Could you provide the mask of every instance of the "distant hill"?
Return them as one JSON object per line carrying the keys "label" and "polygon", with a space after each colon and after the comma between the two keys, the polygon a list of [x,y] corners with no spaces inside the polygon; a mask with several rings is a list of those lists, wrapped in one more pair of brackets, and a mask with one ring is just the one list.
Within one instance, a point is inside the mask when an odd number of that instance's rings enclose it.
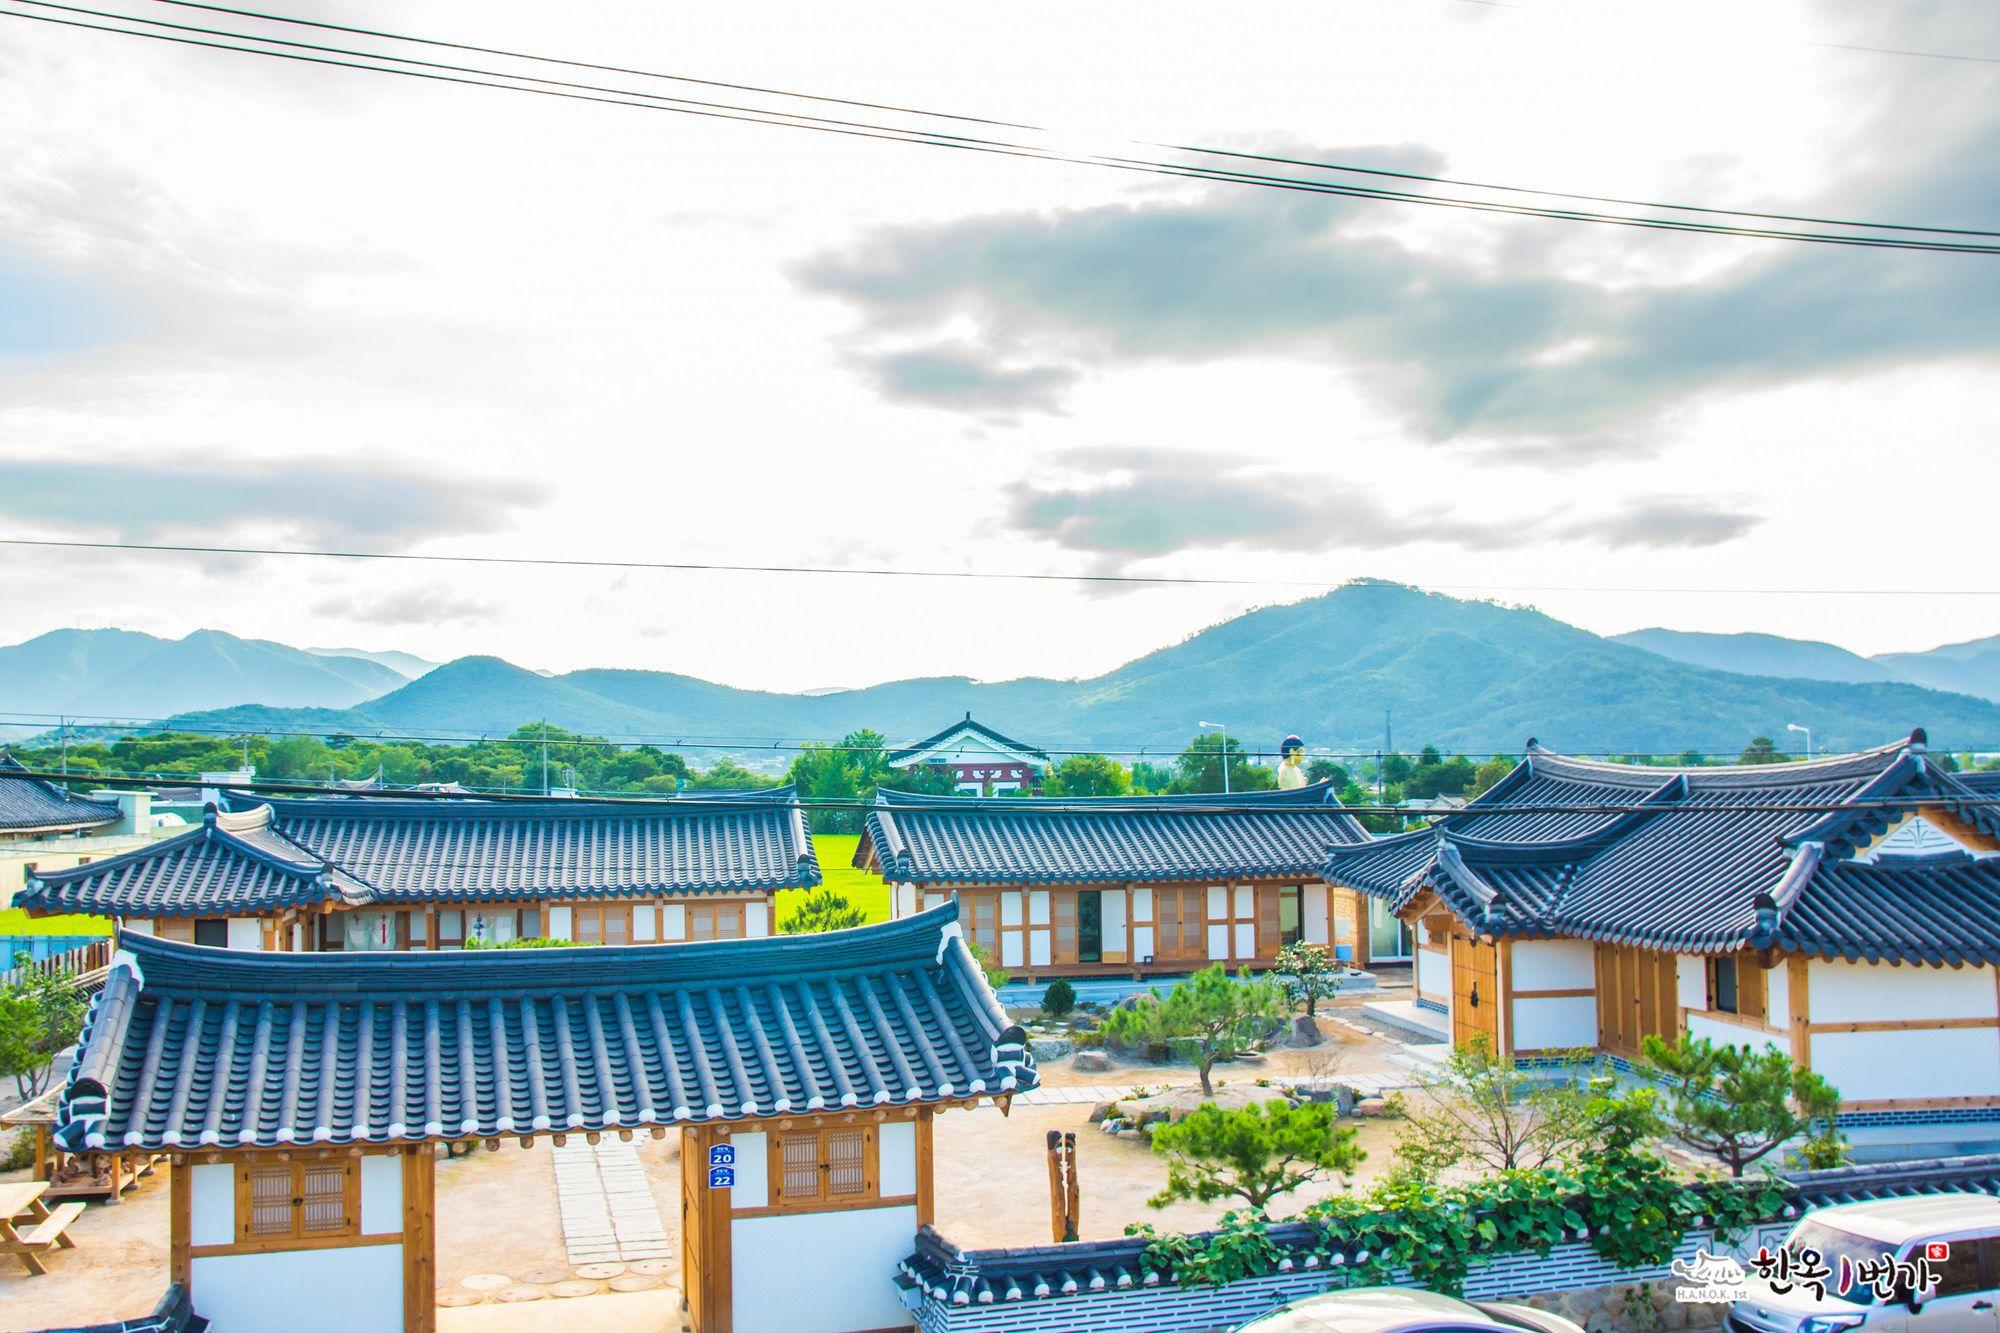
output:
{"label": "distant hill", "polygon": [[[1318,746],[1371,751],[1381,746],[1388,714],[1400,744],[1514,752],[1532,734],[1551,746],[1585,751],[1734,753],[1755,734],[1783,738],[1787,722],[1811,726],[1820,749],[1878,744],[1924,724],[1940,745],[2000,746],[2000,704],[1889,681],[1836,682],[1755,676],[1694,665],[1597,636],[1536,611],[1456,599],[1396,585],[1360,582],[1311,600],[1253,611],[1090,679],[980,683],[958,677],[922,678],[808,696],[749,691],[672,673],[597,669],[546,677],[488,656],[460,659],[372,700],[337,713],[290,714],[280,709],[242,709],[178,720],[216,726],[496,734],[539,719],[573,729],[671,744],[701,738],[777,741],[829,737],[870,725],[898,742],[926,735],[970,709],[982,722],[1046,748],[1178,751],[1203,719],[1222,721],[1252,749],[1269,750],[1291,730]],[[760,751],[745,743],[738,757],[754,758]]]}
{"label": "distant hill", "polygon": [[356,658],[374,662],[387,667],[407,679],[416,679],[434,669],[439,664],[406,652],[391,650],[382,651],[342,648],[309,647],[303,650],[316,656]]}
{"label": "distant hill", "polygon": [[0,711],[19,713],[152,717],[245,704],[282,708],[301,707],[346,708],[409,683],[401,673],[377,662],[352,657],[322,656],[269,641],[245,639],[219,631],[201,630],[176,641],[123,630],[58,630],[0,650]]}
{"label": "distant hill", "polygon": [[1827,643],[1757,633],[1717,634],[1650,628],[1613,636],[1613,640],[1685,663],[1743,674],[1842,682],[1898,681],[2000,702],[2000,635],[1918,652],[1886,653],[1867,658]]}
{"label": "distant hill", "polygon": [[1757,633],[1706,633],[1650,628],[1612,636],[1612,641],[1644,649],[1683,663],[1750,675],[1841,682],[1890,681],[1904,678],[1882,663],[1828,643]]}
{"label": "distant hill", "polygon": [[2000,635],[1920,652],[1882,654],[1873,659],[1904,679],[1936,689],[1956,691],[2000,702]]}

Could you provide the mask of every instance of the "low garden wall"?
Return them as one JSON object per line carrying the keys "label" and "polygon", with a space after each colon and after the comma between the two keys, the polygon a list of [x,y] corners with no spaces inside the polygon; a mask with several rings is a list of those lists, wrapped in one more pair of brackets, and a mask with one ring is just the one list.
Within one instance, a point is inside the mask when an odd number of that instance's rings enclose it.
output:
{"label": "low garden wall", "polygon": [[[1148,1252],[1149,1240],[1139,1237],[1012,1249],[961,1250],[925,1227],[897,1279],[905,1301],[925,1333],[993,1333],[1040,1330],[1106,1333],[1137,1328],[1173,1333],[1228,1329],[1294,1300],[1338,1287],[1383,1281],[1375,1272],[1354,1281],[1369,1255],[1328,1249],[1324,1232],[1309,1223],[1279,1223],[1267,1228],[1273,1270],[1212,1285],[1180,1285]],[[1779,1181],[1778,1204],[1727,1241],[1719,1241],[1712,1226],[1691,1225],[1665,1261],[1621,1268],[1601,1255],[1585,1231],[1569,1234],[1543,1252],[1516,1250],[1477,1258],[1464,1278],[1463,1294],[1474,1299],[1554,1296],[1662,1282],[1675,1259],[1692,1259],[1698,1250],[1744,1254],[1782,1238],[1802,1211],[1832,1203],[1948,1191],[2000,1194],[2000,1154],[1800,1173]],[[1623,1295],[1605,1298],[1536,1299],[1535,1303],[1586,1315],[1604,1310]],[[1208,1232],[1185,1238],[1196,1250],[1223,1239],[1223,1232]],[[1386,1279],[1400,1285],[1415,1285],[1407,1272]],[[1685,1326],[1668,1317],[1656,1327]]]}

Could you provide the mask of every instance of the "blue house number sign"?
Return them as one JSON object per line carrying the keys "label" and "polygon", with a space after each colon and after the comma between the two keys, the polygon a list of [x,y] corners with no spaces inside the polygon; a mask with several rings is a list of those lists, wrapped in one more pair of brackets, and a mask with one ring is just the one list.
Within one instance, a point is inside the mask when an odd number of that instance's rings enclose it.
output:
{"label": "blue house number sign", "polygon": [[731,1144],[715,1144],[708,1148],[708,1186],[713,1189],[720,1188],[732,1188],[735,1183],[735,1151]]}
{"label": "blue house number sign", "polygon": [[735,1153],[733,1145],[727,1144],[715,1144],[708,1147],[708,1165],[712,1167],[725,1166],[733,1166],[735,1162]]}

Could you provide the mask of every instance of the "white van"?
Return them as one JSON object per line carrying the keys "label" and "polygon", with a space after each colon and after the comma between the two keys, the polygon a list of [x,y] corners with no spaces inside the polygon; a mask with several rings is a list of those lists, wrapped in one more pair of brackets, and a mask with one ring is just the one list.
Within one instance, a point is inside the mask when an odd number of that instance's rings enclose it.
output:
{"label": "white van", "polygon": [[[1781,1294],[1753,1270],[1748,1275],[1749,1297],[1734,1303],[1728,1320],[1730,1333],[1837,1333],[1865,1326],[1867,1333],[2000,1333],[2000,1197],[1970,1194],[1937,1194],[1819,1208],[1803,1217],[1787,1238],[1787,1247],[1814,1249],[1831,1272],[1823,1299],[1795,1281]],[[1859,1283],[1843,1294],[1836,1291],[1843,1256],[1853,1265],[1877,1264],[1886,1257],[1906,1262],[1923,1258],[1933,1244],[1945,1246],[1945,1257],[1931,1264],[1937,1280],[1925,1291],[1898,1290],[1886,1299]]]}

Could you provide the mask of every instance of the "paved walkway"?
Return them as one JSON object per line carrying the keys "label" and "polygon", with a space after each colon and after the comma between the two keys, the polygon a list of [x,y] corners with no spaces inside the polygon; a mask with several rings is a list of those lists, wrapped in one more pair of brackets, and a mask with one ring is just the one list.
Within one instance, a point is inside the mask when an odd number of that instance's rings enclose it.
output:
{"label": "paved walkway", "polygon": [[572,1135],[564,1145],[553,1150],[564,1241],[571,1264],[667,1258],[671,1252],[658,1208],[639,1156],[631,1143],[607,1135],[593,1146],[581,1135]]}
{"label": "paved walkway", "polygon": [[[1096,1104],[1130,1097],[1135,1087],[1159,1088],[1169,1083],[1146,1079],[1138,1070],[1135,1077],[1124,1083],[1112,1085],[1041,1087],[1014,1097],[1015,1105],[1032,1106],[1075,1104]],[[1362,1097],[1373,1097],[1413,1086],[1413,1080],[1403,1071],[1336,1074],[1322,1081],[1350,1086]],[[1275,1084],[1311,1083],[1315,1080],[1278,1075],[1268,1075]],[[1218,1075],[1225,1078],[1235,1077],[1223,1067],[1218,1067]]]}

